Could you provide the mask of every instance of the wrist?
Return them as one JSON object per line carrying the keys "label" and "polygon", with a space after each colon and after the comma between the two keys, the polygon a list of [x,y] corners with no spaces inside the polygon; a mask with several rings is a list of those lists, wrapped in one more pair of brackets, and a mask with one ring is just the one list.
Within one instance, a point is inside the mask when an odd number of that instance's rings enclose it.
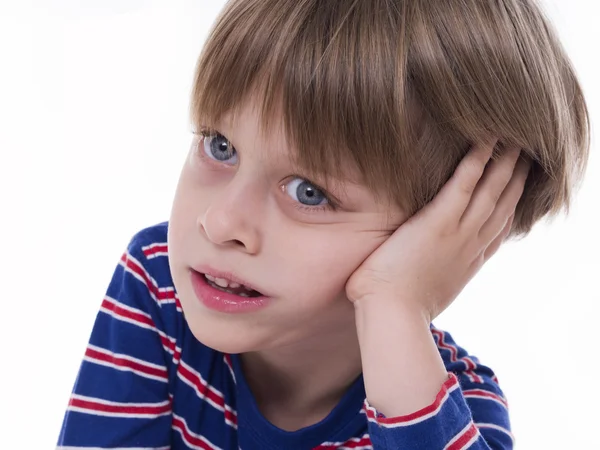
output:
{"label": "wrist", "polygon": [[431,316],[430,312],[419,303],[418,299],[410,300],[406,298],[402,299],[400,295],[383,294],[385,295],[372,295],[363,297],[353,302],[357,319],[357,326],[364,326],[371,322],[371,317],[376,317],[379,319],[386,317],[399,324],[425,325],[428,329],[431,322],[430,318]]}

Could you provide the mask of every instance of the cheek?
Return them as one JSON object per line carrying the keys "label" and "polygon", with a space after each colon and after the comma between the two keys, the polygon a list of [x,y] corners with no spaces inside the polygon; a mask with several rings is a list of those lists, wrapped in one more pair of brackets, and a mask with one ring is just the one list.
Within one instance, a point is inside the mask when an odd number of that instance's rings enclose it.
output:
{"label": "cheek", "polygon": [[208,206],[208,203],[211,196],[211,189],[204,183],[199,183],[197,174],[187,159],[181,171],[174,197],[172,202],[169,220],[169,251],[176,263],[180,258],[185,256],[186,250],[189,246],[189,241],[190,237],[195,236],[198,231],[197,227],[198,221]]}
{"label": "cheek", "polygon": [[176,228],[180,223],[195,223],[195,220],[189,220],[201,214],[208,206],[209,199],[219,189],[219,182],[222,178],[216,173],[208,171],[202,171],[197,166],[198,162],[194,160],[194,156],[191,152],[184,164],[180,174],[171,210],[171,220]]}
{"label": "cheek", "polygon": [[344,291],[347,280],[360,265],[385,239],[379,236],[371,235],[366,233],[350,232],[345,233],[331,230],[330,232],[322,231],[313,232],[310,237],[296,240],[296,244],[292,248],[288,248],[286,261],[281,261],[282,267],[287,267],[286,273],[287,285],[306,292],[310,291],[315,296],[329,298],[337,296]]}

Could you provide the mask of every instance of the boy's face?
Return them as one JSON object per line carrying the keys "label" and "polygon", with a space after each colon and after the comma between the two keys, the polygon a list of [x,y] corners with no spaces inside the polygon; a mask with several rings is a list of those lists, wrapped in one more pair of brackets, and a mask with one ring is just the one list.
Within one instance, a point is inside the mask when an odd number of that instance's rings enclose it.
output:
{"label": "boy's face", "polygon": [[[319,181],[295,172],[280,123],[275,125],[268,136],[261,135],[255,103],[249,101],[240,111],[235,125],[226,117],[207,138],[195,137],[182,170],[171,213],[168,241],[171,271],[187,322],[195,337],[206,345],[224,352],[239,353],[351,335],[355,330],[353,306],[345,297],[345,283],[353,272],[405,219],[399,209],[390,212],[364,187],[350,183],[330,183],[330,192],[318,190]],[[205,306],[197,297],[192,285],[193,267],[200,271],[207,266],[217,271],[233,273],[269,296],[266,306],[251,312],[221,312]],[[341,202],[333,210],[328,206],[335,202],[330,193]]]}

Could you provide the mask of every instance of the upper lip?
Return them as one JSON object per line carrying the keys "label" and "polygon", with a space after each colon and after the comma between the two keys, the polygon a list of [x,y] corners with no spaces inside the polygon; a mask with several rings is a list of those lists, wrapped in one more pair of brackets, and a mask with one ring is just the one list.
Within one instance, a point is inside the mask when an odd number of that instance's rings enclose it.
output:
{"label": "upper lip", "polygon": [[216,278],[220,278],[243,285],[247,288],[254,290],[265,296],[269,296],[263,289],[241,278],[234,273],[230,271],[224,271],[215,269],[209,266],[197,266],[192,268],[196,272],[209,275]]}

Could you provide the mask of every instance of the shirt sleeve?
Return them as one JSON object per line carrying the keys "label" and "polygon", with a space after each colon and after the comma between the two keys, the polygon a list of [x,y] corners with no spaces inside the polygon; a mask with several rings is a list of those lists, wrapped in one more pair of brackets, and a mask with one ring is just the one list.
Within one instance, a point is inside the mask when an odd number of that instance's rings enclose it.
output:
{"label": "shirt sleeve", "polygon": [[173,341],[164,332],[161,317],[161,306],[155,293],[150,289],[152,278],[142,264],[145,260],[137,234],[131,242],[116,268],[100,307],[68,405],[58,440],[58,449],[94,448],[99,449],[125,448],[168,449],[170,442],[171,420],[171,404],[169,392],[169,349],[173,347]]}
{"label": "shirt sleeve", "polygon": [[477,358],[469,354],[455,343],[450,334],[431,325],[431,331],[448,373],[448,378],[431,404],[411,414],[388,418],[381,414],[365,400],[365,412],[368,419],[369,433],[374,450],[388,450],[404,448],[429,450],[433,449],[456,450],[468,449],[473,450],[493,449],[498,450],[514,449],[514,438],[511,431],[507,402],[494,373],[490,368],[479,363]]}

